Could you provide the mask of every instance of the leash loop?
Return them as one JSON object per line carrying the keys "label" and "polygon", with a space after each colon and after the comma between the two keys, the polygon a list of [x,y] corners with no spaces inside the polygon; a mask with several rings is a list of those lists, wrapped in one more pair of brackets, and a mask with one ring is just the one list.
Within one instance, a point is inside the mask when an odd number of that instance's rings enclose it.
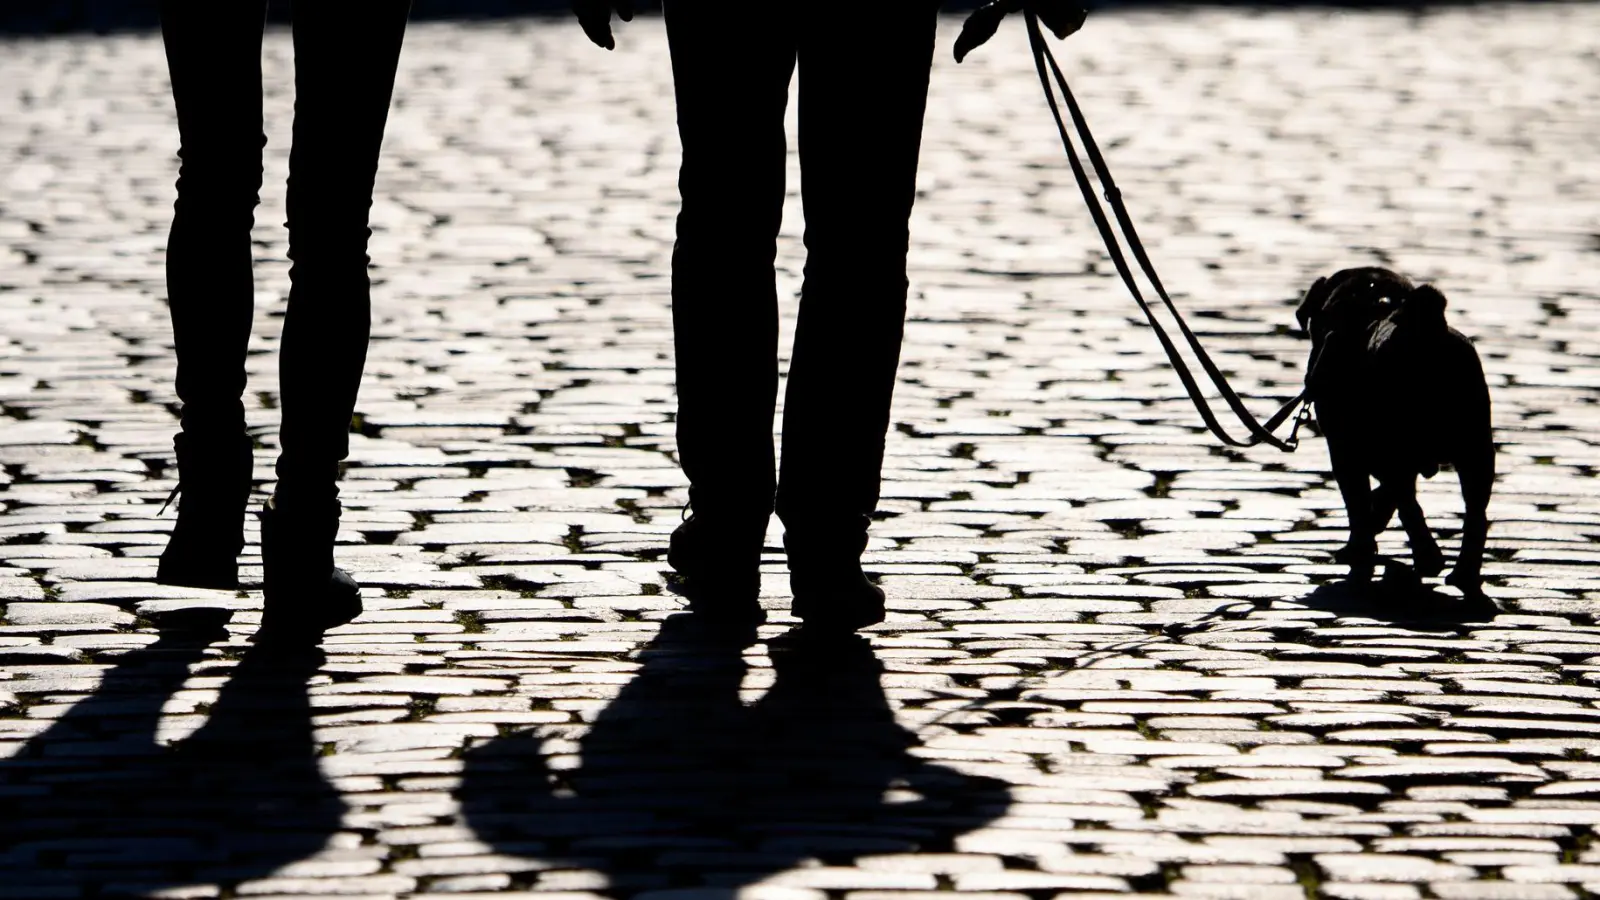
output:
{"label": "leash loop", "polygon": [[[1226,445],[1245,448],[1265,443],[1289,453],[1298,447],[1298,429],[1310,417],[1310,407],[1303,391],[1287,402],[1264,425],[1250,412],[1207,353],[1167,293],[1148,256],[1080,108],[1042,34],[1034,11],[1024,12],[1032,54],[1044,93],[1078,186],[1114,266],[1146,318],[1208,430]],[[1241,440],[1224,430],[1177,347],[1138,288],[1119,241],[1089,179],[1064,120],[1056,94],[1058,89],[1117,223],[1127,242],[1127,246],[1208,378],[1249,436]],[[1288,438],[1277,438],[1272,432],[1291,416],[1295,416]]]}

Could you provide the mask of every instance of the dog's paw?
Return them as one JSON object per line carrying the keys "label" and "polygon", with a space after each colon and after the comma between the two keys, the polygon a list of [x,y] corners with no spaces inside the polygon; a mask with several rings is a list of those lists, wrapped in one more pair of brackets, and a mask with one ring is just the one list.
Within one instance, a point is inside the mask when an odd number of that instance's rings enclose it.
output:
{"label": "dog's paw", "polygon": [[1395,589],[1403,591],[1415,591],[1422,587],[1421,577],[1415,568],[1394,560],[1386,560],[1383,569],[1381,583],[1386,589]]}
{"label": "dog's paw", "polygon": [[1445,579],[1445,583],[1459,589],[1468,596],[1482,595],[1482,578],[1481,573],[1477,568],[1465,569],[1458,565]]}
{"label": "dog's paw", "polygon": [[1425,578],[1437,576],[1444,569],[1444,559],[1442,553],[1435,550],[1431,552],[1413,553],[1413,567],[1418,577]]}
{"label": "dog's paw", "polygon": [[1333,552],[1333,560],[1337,563],[1354,567],[1360,565],[1364,565],[1370,570],[1373,566],[1376,553],[1375,544],[1369,543],[1364,544],[1353,542],[1349,542]]}

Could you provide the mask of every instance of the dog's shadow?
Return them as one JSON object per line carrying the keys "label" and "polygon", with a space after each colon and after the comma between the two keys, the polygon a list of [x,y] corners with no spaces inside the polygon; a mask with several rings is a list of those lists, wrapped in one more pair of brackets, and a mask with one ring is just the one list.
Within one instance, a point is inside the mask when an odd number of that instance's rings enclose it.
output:
{"label": "dog's shadow", "polygon": [[[1283,602],[1333,614],[1337,620],[1371,620],[1419,631],[1459,634],[1464,627],[1490,624],[1503,610],[1480,591],[1462,595],[1448,593],[1421,581],[1410,567],[1398,561],[1388,560],[1382,580],[1348,578],[1324,583],[1299,598],[1280,598]],[[1232,623],[1255,621],[1254,614],[1263,609],[1263,603],[1240,599],[1196,620],[1166,625],[1162,631],[1169,637],[1178,639]],[[1274,611],[1283,609],[1274,603]]]}
{"label": "dog's shadow", "polygon": [[545,741],[537,730],[509,734],[469,751],[460,797],[466,819],[480,840],[528,862],[516,886],[544,886],[543,870],[580,868],[599,876],[593,888],[616,898],[644,890],[686,888],[732,898],[740,888],[817,861],[844,865],[865,854],[949,851],[956,836],[993,821],[1011,802],[1006,784],[917,758],[917,738],[896,722],[881,684],[882,668],[860,636],[818,638],[795,633],[770,643],[772,686],[753,704],[740,699],[748,668],[742,653],[753,637],[708,630],[692,614],[670,616],[640,656],[642,668],[574,747]]}
{"label": "dog's shadow", "polygon": [[1387,560],[1381,577],[1368,580],[1343,579],[1322,584],[1296,602],[1310,608],[1333,613],[1339,617],[1366,618],[1428,630],[1453,630],[1456,626],[1490,622],[1503,611],[1482,592],[1451,594],[1421,580],[1410,567],[1397,561]]}

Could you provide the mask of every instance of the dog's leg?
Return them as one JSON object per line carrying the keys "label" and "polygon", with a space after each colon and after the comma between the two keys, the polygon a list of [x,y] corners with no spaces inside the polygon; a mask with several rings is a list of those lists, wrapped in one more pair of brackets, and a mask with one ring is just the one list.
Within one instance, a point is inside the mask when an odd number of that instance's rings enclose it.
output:
{"label": "dog's leg", "polygon": [[1469,595],[1481,593],[1481,569],[1487,534],[1487,510],[1495,474],[1494,448],[1491,442],[1487,441],[1471,457],[1457,462],[1457,472],[1462,491],[1464,506],[1462,540],[1456,564],[1446,581]]}
{"label": "dog's leg", "polygon": [[1388,483],[1380,480],[1378,485],[1372,493],[1372,528],[1374,537],[1382,534],[1388,527],[1397,509],[1396,492],[1391,489]]}
{"label": "dog's leg", "polygon": [[1329,447],[1332,468],[1346,508],[1350,524],[1349,541],[1332,555],[1335,562],[1350,566],[1350,580],[1360,581],[1370,579],[1374,569],[1376,552],[1375,531],[1373,527],[1373,500],[1369,475],[1363,461],[1337,449],[1331,442]]}
{"label": "dog's leg", "polygon": [[1416,475],[1412,474],[1406,477],[1393,479],[1397,507],[1411,547],[1414,570],[1419,577],[1433,577],[1443,570],[1443,556],[1429,527],[1416,497]]}

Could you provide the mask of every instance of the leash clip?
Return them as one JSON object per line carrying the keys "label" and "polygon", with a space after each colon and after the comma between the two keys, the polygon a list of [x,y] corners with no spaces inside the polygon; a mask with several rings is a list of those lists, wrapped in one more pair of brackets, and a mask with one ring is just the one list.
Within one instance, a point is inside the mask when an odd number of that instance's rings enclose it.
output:
{"label": "leash clip", "polygon": [[1304,401],[1294,420],[1289,434],[1283,443],[1292,451],[1297,448],[1299,442],[1298,433],[1301,427],[1311,419],[1312,410],[1310,401]]}

